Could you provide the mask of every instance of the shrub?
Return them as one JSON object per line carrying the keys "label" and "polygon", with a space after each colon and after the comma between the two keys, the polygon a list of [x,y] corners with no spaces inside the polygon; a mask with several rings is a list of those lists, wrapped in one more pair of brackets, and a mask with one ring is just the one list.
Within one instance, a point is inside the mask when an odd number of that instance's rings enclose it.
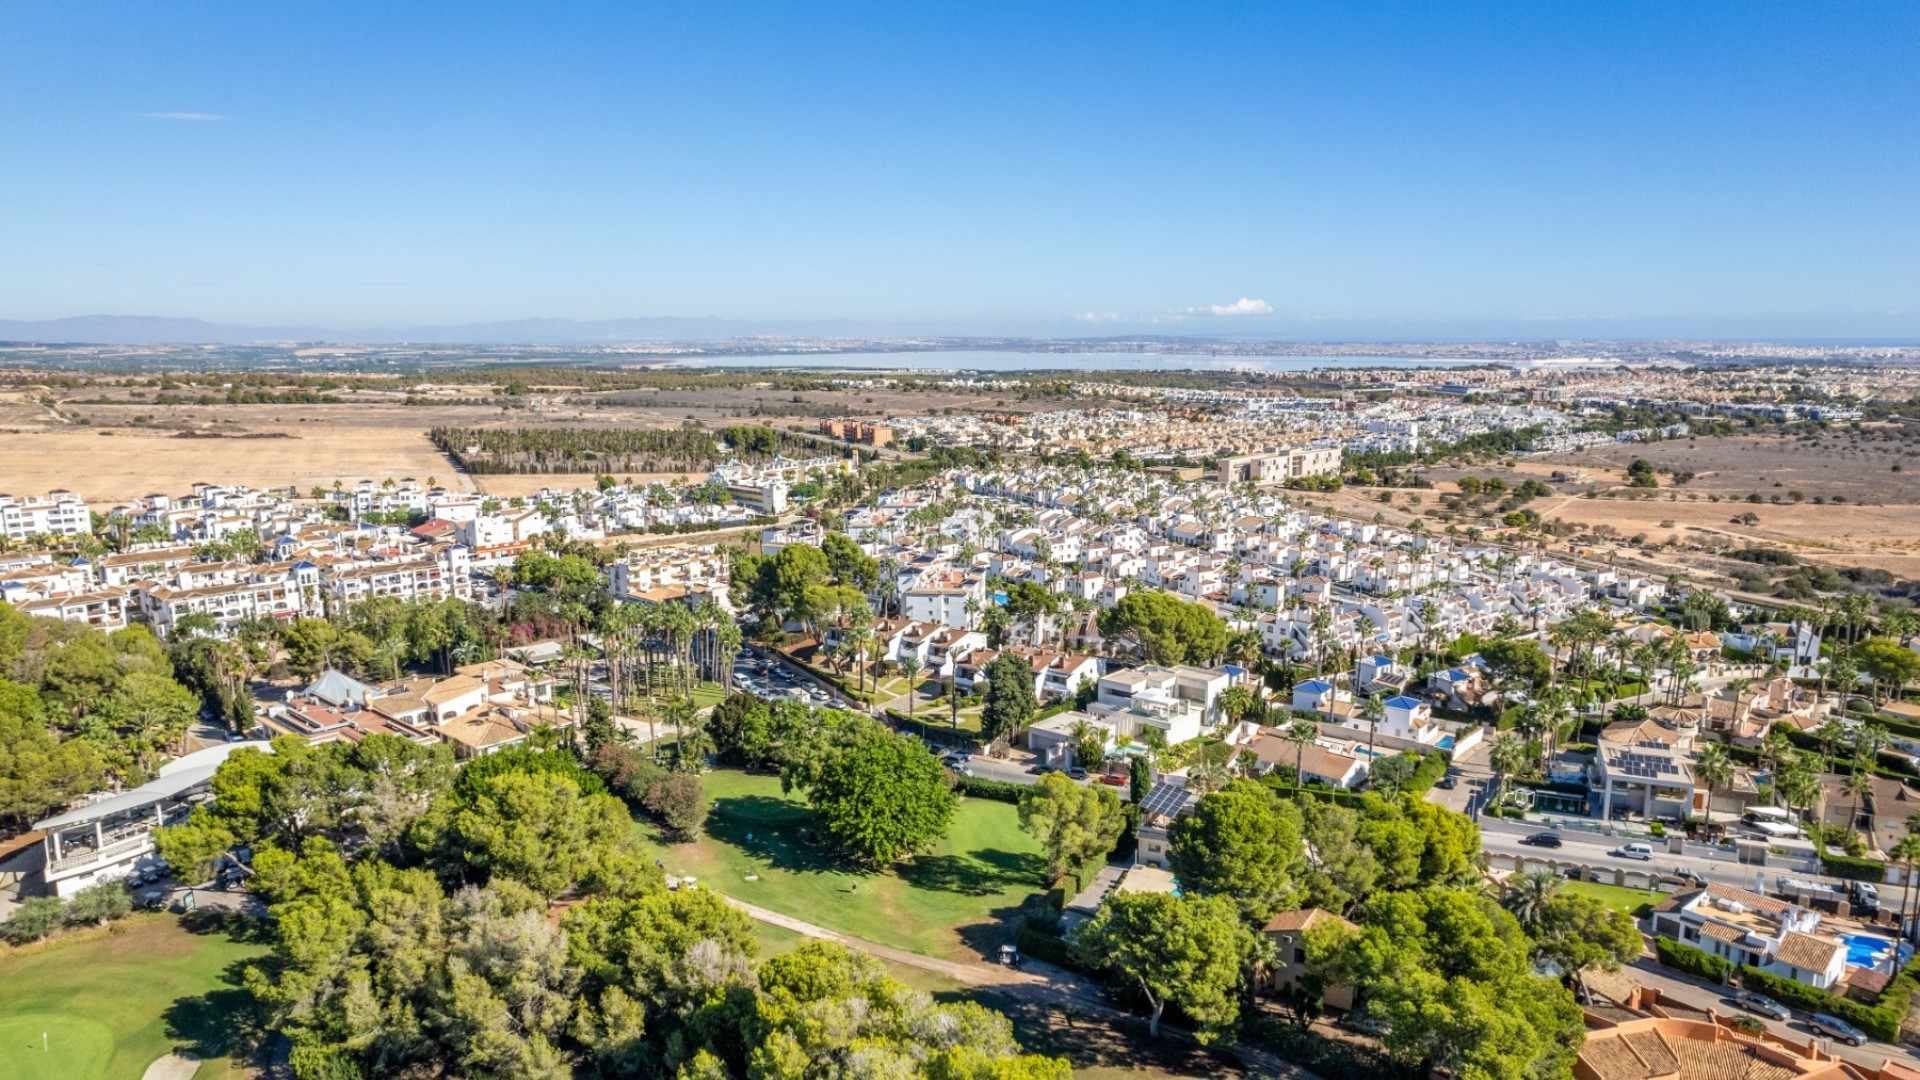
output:
{"label": "shrub", "polygon": [[66,912],[66,922],[73,925],[104,924],[124,917],[132,911],[132,895],[123,883],[115,881],[98,884],[82,890],[75,894]]}
{"label": "shrub", "polygon": [[1656,936],[1654,940],[1657,959],[1662,964],[1715,983],[1725,983],[1734,969],[1731,962],[1688,945],[1665,937]]}
{"label": "shrub", "polygon": [[1665,826],[1660,822],[1656,821],[1650,824],[1650,833],[1653,838],[1660,839],[1665,837]]}
{"label": "shrub", "polygon": [[642,803],[645,810],[656,818],[671,837],[680,841],[690,841],[696,837],[707,816],[708,806],[702,783],[696,775],[685,772],[674,772],[662,778],[646,791]]}
{"label": "shrub", "polygon": [[1017,933],[1015,941],[1016,948],[1024,955],[1084,974],[1097,974],[1096,969],[1085,962],[1069,941],[1061,937],[1049,935],[1032,926],[1023,925]]}
{"label": "shrub", "polygon": [[1010,782],[977,777],[965,776],[958,779],[957,791],[966,796],[1010,803],[1018,803],[1021,793],[1026,790],[1026,786]]}
{"label": "shrub", "polygon": [[8,920],[0,926],[0,932],[8,941],[18,944],[39,940],[59,929],[65,920],[65,903],[56,897],[34,897],[22,901]]}
{"label": "shrub", "polygon": [[1445,774],[1450,765],[1451,755],[1443,750],[1423,755],[1412,776],[1401,788],[1402,792],[1421,797],[1430,790]]}

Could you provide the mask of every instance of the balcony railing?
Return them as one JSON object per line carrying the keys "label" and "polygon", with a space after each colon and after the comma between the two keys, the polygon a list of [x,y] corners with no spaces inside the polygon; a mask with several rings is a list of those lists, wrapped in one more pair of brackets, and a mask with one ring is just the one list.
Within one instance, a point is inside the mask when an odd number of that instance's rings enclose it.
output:
{"label": "balcony railing", "polygon": [[80,852],[49,861],[45,872],[50,875],[84,867],[99,862],[109,861],[151,847],[151,833],[144,833],[109,844],[99,849]]}

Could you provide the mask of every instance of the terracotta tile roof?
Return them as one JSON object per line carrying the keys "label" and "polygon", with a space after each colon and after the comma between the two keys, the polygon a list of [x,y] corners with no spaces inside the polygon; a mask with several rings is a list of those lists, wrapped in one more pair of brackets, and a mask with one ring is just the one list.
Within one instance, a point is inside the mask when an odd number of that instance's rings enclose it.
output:
{"label": "terracotta tile roof", "polygon": [[1267,933],[1282,932],[1297,932],[1311,927],[1327,919],[1334,919],[1351,927],[1351,922],[1321,908],[1307,908],[1279,913],[1273,917],[1264,928]]}
{"label": "terracotta tile roof", "polygon": [[1737,945],[1741,943],[1746,936],[1746,932],[1738,928],[1726,924],[1708,921],[1699,929],[1702,936]]}
{"label": "terracotta tile roof", "polygon": [[1775,953],[1776,962],[1789,965],[1807,971],[1820,972],[1826,971],[1838,953],[1844,949],[1843,944],[1837,940],[1789,930]]}
{"label": "terracotta tile roof", "polygon": [[1782,901],[1731,886],[1719,884],[1710,884],[1703,890],[1710,896],[1739,902],[1751,909],[1762,913],[1777,916],[1787,911],[1790,905]]}

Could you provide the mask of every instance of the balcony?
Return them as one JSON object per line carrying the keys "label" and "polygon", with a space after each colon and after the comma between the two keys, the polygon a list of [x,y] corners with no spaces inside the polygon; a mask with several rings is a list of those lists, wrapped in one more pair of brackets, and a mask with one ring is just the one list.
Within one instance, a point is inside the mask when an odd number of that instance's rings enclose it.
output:
{"label": "balcony", "polygon": [[46,876],[51,877],[100,863],[116,861],[128,855],[152,849],[151,833],[143,832],[137,835],[111,843],[99,849],[80,852],[49,861],[45,869]]}

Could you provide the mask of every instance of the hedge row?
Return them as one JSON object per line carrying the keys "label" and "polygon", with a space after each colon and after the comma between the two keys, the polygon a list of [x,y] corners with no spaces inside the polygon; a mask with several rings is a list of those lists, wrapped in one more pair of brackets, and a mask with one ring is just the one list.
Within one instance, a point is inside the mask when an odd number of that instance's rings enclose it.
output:
{"label": "hedge row", "polygon": [[971,776],[961,776],[956,789],[965,796],[1018,804],[1021,793],[1028,789],[1028,785]]}
{"label": "hedge row", "polygon": [[1414,772],[1402,789],[1405,793],[1420,797],[1425,795],[1445,774],[1450,767],[1451,755],[1444,751],[1437,751],[1422,756]]}
{"label": "hedge row", "polygon": [[1839,1017],[1877,1039],[1898,1043],[1900,1027],[1912,994],[1912,980],[1904,973],[1896,982],[1907,981],[1904,993],[1895,993],[1895,985],[1890,985],[1877,1004],[1870,1006],[1750,965],[1741,969],[1742,984],[1747,989],[1756,991],[1783,1004],[1809,1012],[1823,1012]]}
{"label": "hedge row", "polygon": [[954,746],[970,748],[978,747],[983,740],[979,731],[952,727],[945,716],[923,713],[911,717],[897,709],[889,708],[884,711],[886,719],[897,730],[909,733],[930,742],[946,746]]}
{"label": "hedge row", "polygon": [[1082,974],[1095,975],[1100,974],[1084,963],[1069,942],[1063,938],[1047,934],[1033,927],[1024,925],[1016,933],[1015,946],[1023,954]]}
{"label": "hedge row", "polygon": [[1877,860],[1830,853],[1819,828],[1815,827],[1807,830],[1813,842],[1824,871],[1827,875],[1846,879],[1881,883],[1886,880],[1887,864]]}
{"label": "hedge row", "polygon": [[1655,936],[1654,941],[1657,959],[1662,964],[1715,983],[1725,983],[1733,972],[1735,966],[1724,958],[1712,955],[1684,943],[1662,936]]}
{"label": "hedge row", "polygon": [[1834,855],[1823,852],[1820,857],[1823,869],[1827,875],[1845,879],[1881,883],[1886,880],[1887,864],[1877,860],[1840,855]]}

